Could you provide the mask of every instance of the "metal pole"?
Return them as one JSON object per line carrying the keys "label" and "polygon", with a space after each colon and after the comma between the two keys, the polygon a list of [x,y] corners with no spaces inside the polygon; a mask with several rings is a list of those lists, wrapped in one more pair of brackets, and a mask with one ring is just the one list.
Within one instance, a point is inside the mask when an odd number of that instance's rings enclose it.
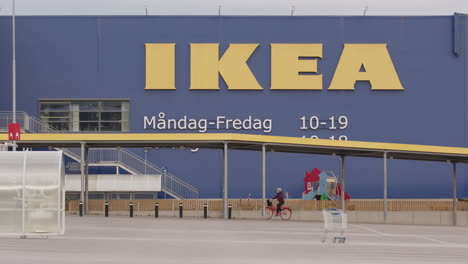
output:
{"label": "metal pole", "polygon": [[262,145],[262,218],[265,219],[266,217],[266,203],[265,205],[266,199],[266,145]]}
{"label": "metal pole", "polygon": [[85,147],[85,163],[84,167],[85,183],[85,200],[84,209],[85,215],[88,215],[89,209],[89,190],[88,192],[89,187],[88,180],[89,180],[88,173],[89,152],[89,148],[87,147]]}
{"label": "metal pole", "polygon": [[25,152],[23,158],[23,164],[22,183],[22,233],[21,238],[26,238],[26,232],[25,228],[26,214],[26,189],[25,187],[26,183],[26,176],[27,156],[27,152]]}
{"label": "metal pole", "polygon": [[[85,143],[83,142],[81,142],[81,160],[80,164],[81,176],[81,189],[80,200],[80,204],[84,204],[85,198],[85,158]],[[80,214],[81,216],[81,211]]]}
{"label": "metal pole", "polygon": [[145,157],[145,161],[144,165],[145,164],[144,166],[145,176],[147,175],[147,155],[148,149],[146,148],[144,148]]}
{"label": "metal pole", "polygon": [[341,187],[341,208],[344,213],[346,211],[345,204],[345,157],[344,155],[340,155],[341,163],[341,174],[342,178]]}
{"label": "metal pole", "polygon": [[453,225],[456,226],[457,222],[457,188],[456,169],[456,162],[454,162],[452,163],[453,167]]}
{"label": "metal pole", "polygon": [[[15,9],[15,0],[12,0],[12,97],[13,123],[16,123],[16,31],[15,26],[16,28]],[[16,140],[14,140],[13,143],[13,151],[16,151]]]}
{"label": "metal pole", "polygon": [[384,202],[383,206],[384,212],[384,223],[387,223],[387,215],[388,211],[387,204],[387,167],[387,153],[388,152],[384,151]]}
{"label": "metal pole", "polygon": [[228,143],[224,143],[224,187],[223,193],[224,209],[224,218],[227,219],[228,217]]}

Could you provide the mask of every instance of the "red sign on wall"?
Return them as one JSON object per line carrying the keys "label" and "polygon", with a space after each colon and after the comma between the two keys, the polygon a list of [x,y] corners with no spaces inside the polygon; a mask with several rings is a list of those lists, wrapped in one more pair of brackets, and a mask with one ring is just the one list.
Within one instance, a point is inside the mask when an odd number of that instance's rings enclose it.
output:
{"label": "red sign on wall", "polygon": [[9,123],[8,126],[8,130],[9,140],[20,140],[21,134],[21,130],[20,123]]}

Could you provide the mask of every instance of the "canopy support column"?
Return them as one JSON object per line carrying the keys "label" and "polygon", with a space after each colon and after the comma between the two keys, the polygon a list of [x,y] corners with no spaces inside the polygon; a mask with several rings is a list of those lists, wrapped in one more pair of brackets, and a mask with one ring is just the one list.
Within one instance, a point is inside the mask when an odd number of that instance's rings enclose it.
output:
{"label": "canopy support column", "polygon": [[453,170],[453,213],[453,225],[456,226],[457,224],[457,188],[456,169],[456,162],[452,162]]}
{"label": "canopy support column", "polygon": [[88,171],[89,165],[89,148],[87,145],[85,148],[85,154],[84,159],[85,161],[84,166],[85,184],[85,198],[84,215],[88,215],[89,211],[89,174],[88,176],[89,170]]}
{"label": "canopy support column", "polygon": [[346,211],[345,202],[345,157],[344,155],[340,155],[341,165],[341,208],[344,213]]}
{"label": "canopy support column", "polygon": [[262,146],[262,218],[265,219],[266,217],[266,206],[265,202],[266,198],[266,146],[264,143]]}
{"label": "canopy support column", "polygon": [[227,219],[228,217],[228,143],[224,143],[224,152],[223,150],[224,158],[224,181],[223,192],[224,212],[224,218]]}
{"label": "canopy support column", "polygon": [[388,154],[385,150],[384,153],[384,157],[383,155],[384,163],[384,199],[383,204],[384,214],[383,216],[385,225],[387,222],[387,216],[388,212],[387,201],[387,187],[388,189],[387,182],[387,154]]}
{"label": "canopy support column", "polygon": [[[81,187],[80,200],[81,204],[85,205],[84,200],[85,202],[85,147],[86,143],[82,142],[81,143],[81,155],[80,162],[81,180]],[[85,211],[84,209],[83,211]]]}

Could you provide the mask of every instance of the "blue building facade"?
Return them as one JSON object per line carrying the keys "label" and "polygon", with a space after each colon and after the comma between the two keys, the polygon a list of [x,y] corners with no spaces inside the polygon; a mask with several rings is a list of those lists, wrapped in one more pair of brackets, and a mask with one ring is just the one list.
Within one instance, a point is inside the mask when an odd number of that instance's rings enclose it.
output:
{"label": "blue building facade", "polygon": [[[43,104],[56,101],[116,100],[126,101],[126,124],[119,127],[123,133],[246,133],[300,137],[314,137],[338,140],[367,141],[467,147],[468,54],[468,16],[456,14],[455,16],[428,17],[212,17],[208,16],[114,17],[17,17],[17,109],[40,118]],[[224,74],[219,76],[219,90],[191,90],[191,61],[191,45],[219,43],[220,59],[231,44],[259,44],[246,61],[249,68],[262,90],[229,90]],[[328,90],[347,44],[385,44],[403,90],[375,90],[371,81],[357,81],[353,90]],[[147,154],[149,160],[199,189],[201,198],[222,197],[222,155],[221,150],[151,149]],[[451,196],[451,165],[444,163],[390,160],[389,165],[389,198],[447,198]],[[272,44],[321,44],[322,54],[316,58],[317,71],[304,75],[322,75],[321,90],[272,90]],[[268,153],[268,173],[267,188],[273,193],[276,187],[282,187],[293,198],[301,197],[305,172],[317,168],[334,171],[339,177],[340,160],[336,157],[297,154]],[[229,197],[241,198],[261,196],[261,153],[230,150]],[[353,198],[381,198],[383,194],[383,160],[351,157],[346,159],[347,190]],[[174,68],[175,89],[168,90],[146,89],[147,50],[144,46],[149,43],[175,43]],[[0,22],[0,110],[11,110],[11,18],[1,17]],[[468,179],[464,166],[459,165],[459,197],[468,195]],[[156,126],[159,119],[175,119],[177,124]],[[68,130],[86,132],[86,126],[69,124]],[[177,121],[192,119],[198,124],[192,127],[180,125]],[[239,119],[242,125],[227,124],[227,119]],[[361,72],[371,71],[364,64]],[[133,150],[141,155],[143,150]]]}

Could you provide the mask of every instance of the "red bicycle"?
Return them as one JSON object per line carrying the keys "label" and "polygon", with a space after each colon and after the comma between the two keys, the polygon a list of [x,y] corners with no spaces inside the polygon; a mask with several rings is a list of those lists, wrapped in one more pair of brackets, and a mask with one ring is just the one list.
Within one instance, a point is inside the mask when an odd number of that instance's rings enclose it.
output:
{"label": "red bicycle", "polygon": [[[271,219],[274,215],[277,216],[276,213],[276,206],[273,206],[272,202],[269,200],[267,200],[266,214],[265,219],[267,220]],[[290,219],[292,214],[292,210],[288,207],[284,206],[281,206],[281,211],[279,212],[279,216],[280,216],[282,220],[288,220]]]}

